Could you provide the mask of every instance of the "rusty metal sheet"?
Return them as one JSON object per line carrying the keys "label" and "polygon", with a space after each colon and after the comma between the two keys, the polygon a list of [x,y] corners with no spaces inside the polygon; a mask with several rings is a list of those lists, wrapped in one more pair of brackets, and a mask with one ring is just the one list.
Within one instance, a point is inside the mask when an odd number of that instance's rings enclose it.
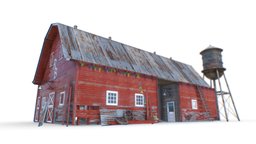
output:
{"label": "rusty metal sheet", "polygon": [[161,79],[178,82],[182,82],[195,84],[208,87],[208,85],[193,68],[192,66],[170,59],[139,49],[105,38],[86,32],[67,26],[58,23],[53,25],[58,27],[60,35],[62,47],[63,52],[66,59],[72,59],[97,64],[103,65],[120,69],[127,70],[148,75],[154,76]]}
{"label": "rusty metal sheet", "polygon": [[193,78],[194,78],[196,83],[198,83],[198,85],[208,85],[203,79],[195,70],[192,66],[187,67],[191,70],[189,71],[193,74],[191,74]]}
{"label": "rusty metal sheet", "polygon": [[192,66],[179,62],[176,61],[175,64],[176,62],[177,68],[178,66],[180,71],[183,75],[188,81],[194,84],[206,86],[207,85],[208,87],[208,85],[202,78],[193,68]]}
{"label": "rusty metal sheet", "polygon": [[170,79],[172,78],[173,79],[176,81],[189,82],[180,71],[178,67],[175,65],[175,61],[173,60],[168,59],[164,58],[162,58],[164,62],[165,62],[167,67],[169,68],[171,72],[171,76],[172,76]]}
{"label": "rusty metal sheet", "polygon": [[[71,53],[70,48],[71,47],[70,45],[70,41],[69,36],[66,29],[67,29],[67,27],[63,25],[58,25],[57,24],[59,33],[61,40],[61,45],[63,54],[66,59],[71,59],[71,55],[70,57]],[[53,26],[53,25],[49,28],[51,29]]]}

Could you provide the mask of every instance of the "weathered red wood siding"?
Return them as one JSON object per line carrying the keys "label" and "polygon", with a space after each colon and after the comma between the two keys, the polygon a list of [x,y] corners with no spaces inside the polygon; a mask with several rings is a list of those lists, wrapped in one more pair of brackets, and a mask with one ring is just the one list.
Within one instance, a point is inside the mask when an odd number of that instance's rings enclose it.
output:
{"label": "weathered red wood siding", "polygon": [[[84,63],[79,66],[79,71],[77,85],[77,91],[75,92],[76,98],[76,104],[79,105],[99,106],[102,108],[126,109],[146,109],[146,106],[142,108],[135,106],[135,93],[139,93],[144,95],[146,100],[148,97],[148,103],[150,107],[151,113],[154,108],[154,114],[150,115],[157,115],[157,107],[158,103],[157,96],[157,80],[153,77],[145,76],[133,74],[115,69],[108,68],[100,66],[96,66],[91,64],[84,64]],[[118,91],[118,106],[110,106],[106,105],[106,90],[114,91]]]}
{"label": "weathered red wood siding", "polygon": [[[196,86],[195,85],[180,83],[179,85],[180,105],[181,120],[184,121],[204,120],[206,120],[207,116],[206,118],[203,114],[205,111],[198,91]],[[203,92],[205,99],[210,111],[210,117],[214,119],[218,118],[217,117],[217,113],[216,102],[215,92],[214,89],[202,87],[200,87],[202,92]],[[192,109],[192,104],[191,100],[193,99],[197,100],[198,109]]]}
{"label": "weathered red wood siding", "polygon": [[[65,92],[65,103],[67,102],[67,98],[69,94],[69,89],[74,85],[76,69],[75,62],[71,61],[67,61],[63,56],[63,54],[61,50],[61,44],[59,35],[56,32],[56,36],[51,47],[50,46],[51,50],[46,50],[50,52],[48,52],[46,57],[43,57],[47,62],[48,60],[47,64],[44,74],[41,87],[40,91],[38,88],[37,106],[36,104],[36,107],[35,116],[34,120],[37,121],[39,117],[39,112],[40,114],[41,110],[42,97],[48,97],[50,93],[55,92],[54,105],[54,120],[58,121],[62,121],[63,117],[64,107],[64,105],[59,105],[60,98],[60,94],[61,92]],[[54,77],[54,72],[56,73],[55,76],[55,80]]]}

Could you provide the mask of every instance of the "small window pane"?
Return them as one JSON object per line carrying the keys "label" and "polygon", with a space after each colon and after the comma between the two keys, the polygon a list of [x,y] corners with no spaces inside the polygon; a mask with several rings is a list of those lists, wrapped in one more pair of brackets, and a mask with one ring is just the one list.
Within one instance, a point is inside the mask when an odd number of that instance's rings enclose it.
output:
{"label": "small window pane", "polygon": [[107,91],[106,96],[106,105],[117,105],[118,103],[118,93],[115,91]]}
{"label": "small window pane", "polygon": [[192,109],[196,110],[197,108],[198,110],[197,100],[193,99],[191,101]]}
{"label": "small window pane", "polygon": [[142,107],[144,107],[144,95],[140,94],[135,94],[135,106]]}

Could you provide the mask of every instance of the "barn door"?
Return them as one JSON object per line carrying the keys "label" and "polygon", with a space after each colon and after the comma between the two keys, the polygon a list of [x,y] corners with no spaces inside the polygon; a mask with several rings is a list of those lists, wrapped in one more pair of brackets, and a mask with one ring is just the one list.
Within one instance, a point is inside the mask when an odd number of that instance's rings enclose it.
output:
{"label": "barn door", "polygon": [[170,101],[172,102],[167,102],[167,116],[168,122],[175,122],[175,106],[174,101]]}
{"label": "barn door", "polygon": [[54,113],[53,114],[54,108],[54,101],[55,93],[53,92],[49,94],[48,100],[49,104],[48,105],[47,114],[46,121],[50,123],[54,122],[53,121]]}

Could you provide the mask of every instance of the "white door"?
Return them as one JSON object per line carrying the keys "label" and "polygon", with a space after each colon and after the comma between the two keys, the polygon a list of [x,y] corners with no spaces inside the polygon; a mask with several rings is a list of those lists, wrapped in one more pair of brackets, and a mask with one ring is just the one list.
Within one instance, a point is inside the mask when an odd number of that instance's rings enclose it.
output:
{"label": "white door", "polygon": [[170,102],[167,102],[167,116],[168,122],[175,122],[175,106],[174,101]]}
{"label": "white door", "polygon": [[49,102],[47,112],[47,117],[46,121],[50,123],[53,122],[53,118],[54,114],[53,115],[54,105],[54,99],[55,93],[53,92],[54,93],[50,93],[48,99],[49,99],[48,102]]}

